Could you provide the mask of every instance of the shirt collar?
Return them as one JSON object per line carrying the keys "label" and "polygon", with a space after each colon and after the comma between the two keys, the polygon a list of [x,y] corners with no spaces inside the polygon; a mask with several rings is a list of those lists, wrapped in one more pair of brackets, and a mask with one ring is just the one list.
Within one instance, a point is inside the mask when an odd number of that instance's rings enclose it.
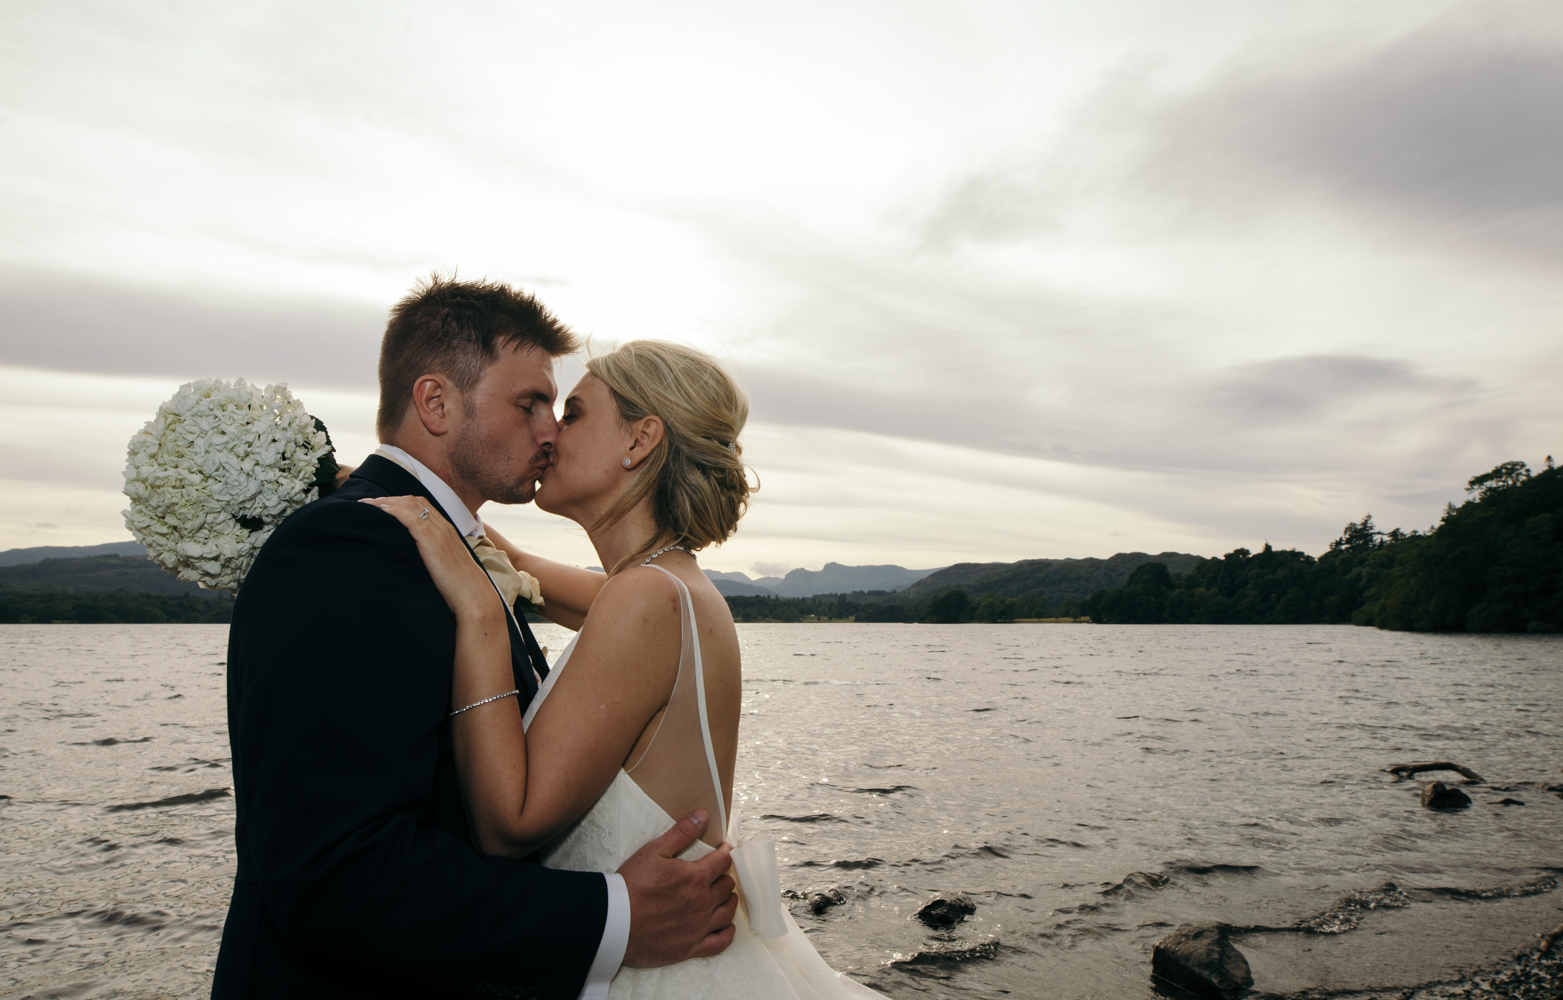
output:
{"label": "shirt collar", "polygon": [[381,443],[375,453],[400,465],[412,473],[428,491],[431,498],[444,509],[457,529],[465,538],[480,538],[484,536],[484,527],[480,519],[470,511],[450,487],[438,476],[416,459],[399,447]]}

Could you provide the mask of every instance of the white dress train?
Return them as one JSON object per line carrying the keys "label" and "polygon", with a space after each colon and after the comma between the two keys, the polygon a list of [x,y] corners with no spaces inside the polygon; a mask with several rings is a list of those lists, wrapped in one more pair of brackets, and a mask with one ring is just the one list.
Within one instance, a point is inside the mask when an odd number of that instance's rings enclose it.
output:
{"label": "white dress train", "polygon": [[[692,601],[684,583],[662,567],[648,566],[671,577],[679,593],[683,642],[678,678],[664,716],[646,752],[626,770],[622,769],[590,810],[540,851],[543,864],[556,869],[613,872],[644,844],[668,831],[675,819],[637,781],[643,781],[654,791],[665,791],[680,784],[687,790],[696,778],[703,794],[708,773],[720,830],[727,827],[723,790],[712,747],[704,695],[704,679]],[[609,1000],[692,1000],[697,997],[729,1000],[859,1000],[883,996],[828,967],[788,913],[786,935],[764,940],[752,931],[740,907],[733,944],[717,957],[693,959],[656,969],[622,968],[610,984]],[[574,639],[562,653],[524,715],[528,727],[565,667],[575,646]],[[712,851],[710,846],[699,840],[680,856],[690,861]]]}

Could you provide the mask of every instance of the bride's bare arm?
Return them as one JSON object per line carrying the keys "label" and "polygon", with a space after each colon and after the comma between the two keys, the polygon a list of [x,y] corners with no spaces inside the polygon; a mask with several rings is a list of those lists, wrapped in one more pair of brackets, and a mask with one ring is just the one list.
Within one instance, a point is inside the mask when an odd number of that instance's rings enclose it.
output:
{"label": "bride's bare arm", "polygon": [[[480,848],[486,853],[524,858],[583,815],[607,789],[647,726],[667,700],[677,675],[680,632],[677,597],[669,582],[651,579],[649,574],[629,574],[604,587],[596,613],[615,627],[583,631],[571,655],[568,670],[559,677],[529,731],[523,734],[515,699],[505,699],[456,716],[454,731],[457,764]],[[476,657],[465,657],[458,646],[457,676],[485,669]],[[511,706],[496,712],[488,710],[504,702]],[[475,696],[485,689],[479,684],[470,689]]]}
{"label": "bride's bare arm", "polygon": [[[571,655],[569,670],[560,677],[529,733],[524,732],[518,698],[506,696],[460,713],[453,719],[453,738],[458,774],[479,849],[488,854],[525,857],[586,812],[608,787],[649,722],[668,700],[678,669],[680,627],[677,594],[661,574],[634,572],[617,577],[599,597],[599,611],[616,626],[583,633]],[[453,711],[514,689],[505,609],[454,529],[442,518],[417,516],[427,502],[413,497],[366,499],[407,525],[431,574],[458,621],[451,702]]]}
{"label": "bride's bare arm", "polygon": [[650,723],[667,703],[677,676],[681,636],[678,596],[671,581],[652,570],[630,571],[616,576],[602,588],[591,618],[609,627],[588,627],[579,635],[567,665],[528,729],[529,777],[524,809],[500,834],[511,846],[505,853],[520,857],[553,838],[592,807],[610,785]]}
{"label": "bride's bare arm", "polygon": [[556,623],[578,631],[607,578],[605,574],[560,563],[527,553],[506,539],[491,527],[486,525],[485,532],[488,538],[508,556],[513,566],[536,577],[541,582],[545,603],[537,612]]}

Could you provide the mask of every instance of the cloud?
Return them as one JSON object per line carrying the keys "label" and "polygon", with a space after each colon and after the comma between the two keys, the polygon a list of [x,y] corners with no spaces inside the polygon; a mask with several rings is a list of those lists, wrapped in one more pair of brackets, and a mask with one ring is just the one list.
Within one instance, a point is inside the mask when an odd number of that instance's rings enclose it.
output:
{"label": "cloud", "polygon": [[320,385],[372,387],[385,310],[344,301],[308,300],[225,294],[218,290],[181,292],[124,286],[64,275],[12,276],[0,282],[0,364],[63,371],[175,377],[181,381],[197,377],[242,377],[255,381],[308,381]]}
{"label": "cloud", "polygon": [[1342,63],[1276,73],[1236,75],[1189,97],[1162,102],[1147,125],[1150,135],[1140,178],[1145,185],[1181,191],[1211,203],[1253,210],[1274,197],[1312,196],[1336,203],[1368,220],[1548,258],[1563,257],[1563,47],[1563,15],[1549,5],[1481,4],[1468,6],[1375,51]]}
{"label": "cloud", "polygon": [[[1192,359],[1143,368],[1127,363],[1116,373],[1078,368],[1068,397],[1034,393],[998,378],[989,383],[953,383],[950,397],[913,388],[901,391],[784,368],[747,369],[744,378],[756,419],[786,426],[832,428],[1106,469],[1259,474],[1287,477],[1379,464],[1391,450],[1405,466],[1447,460],[1451,441],[1481,437],[1500,439],[1514,418],[1485,408],[1490,394],[1478,379],[1436,376],[1403,359],[1344,352],[1291,356],[1207,369]],[[1339,445],[1353,438],[1351,450]]]}
{"label": "cloud", "polygon": [[[1558,34],[1540,5],[1468,4],[1454,20],[1416,3],[1292,5],[1237,23],[1219,5],[1186,9],[1132,0],[1082,12],[1002,5],[981,19],[812,7],[771,18],[647,15],[611,5],[541,22],[526,9],[426,18],[275,10],[209,17],[35,6],[1,17],[25,43],[5,68],[0,241],[0,382],[77,387],[44,414],[13,403],[0,531],[38,524],[116,525],[123,440],[179,382],[201,374],[289,382],[357,456],[372,443],[374,362],[386,308],[420,272],[453,265],[546,287],[550,306],[600,341],[647,335],[696,340],[733,364],[755,401],[746,446],[766,486],[726,568],[842,562],[934,565],[972,556],[1104,554],[1119,546],[1212,550],[1265,537],[1322,541],[1369,508],[1387,524],[1401,496],[1437,515],[1439,489],[1509,456],[1544,453],[1558,416],[1555,283],[1544,279],[1558,248]],[[569,561],[595,562],[578,532],[527,510],[495,513]],[[78,413],[116,380],[58,371],[149,375],[115,412]]]}
{"label": "cloud", "polygon": [[1247,364],[1215,373],[1194,397],[1198,407],[1216,421],[1240,425],[1253,423],[1274,424],[1317,418],[1348,408],[1355,410],[1362,400],[1371,400],[1380,405],[1403,407],[1409,402],[1440,402],[1472,394],[1477,384],[1471,379],[1437,379],[1419,372],[1408,361],[1351,354],[1322,354],[1282,358]]}
{"label": "cloud", "polygon": [[952,177],[935,204],[916,214],[918,238],[935,251],[1022,242],[1082,245],[1097,240],[1183,239],[1202,224],[1262,230],[1291,208],[1329,206],[1357,224],[1413,238],[1437,237],[1459,249],[1492,249],[1553,263],[1563,255],[1563,58],[1563,11],[1552,5],[1495,2],[1465,4],[1365,51],[1352,39],[1329,49],[1297,44],[1272,60],[1243,62],[1191,85],[1169,83],[1153,66],[1131,60],[1103,78],[1046,143],[1021,137],[1014,148]]}

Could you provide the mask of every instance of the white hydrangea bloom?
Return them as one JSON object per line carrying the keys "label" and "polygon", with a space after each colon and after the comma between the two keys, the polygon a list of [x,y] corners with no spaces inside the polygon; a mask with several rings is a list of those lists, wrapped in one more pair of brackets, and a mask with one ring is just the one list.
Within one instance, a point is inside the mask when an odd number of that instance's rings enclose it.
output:
{"label": "white hydrangea bloom", "polygon": [[176,575],[208,589],[236,591],[255,556],[272,531],[286,516],[318,496],[314,482],[318,461],[332,450],[327,437],[283,383],[262,388],[245,382],[203,379],[184,385],[130,441],[124,492],[132,503],[123,513],[128,530],[148,549],[149,557]]}

